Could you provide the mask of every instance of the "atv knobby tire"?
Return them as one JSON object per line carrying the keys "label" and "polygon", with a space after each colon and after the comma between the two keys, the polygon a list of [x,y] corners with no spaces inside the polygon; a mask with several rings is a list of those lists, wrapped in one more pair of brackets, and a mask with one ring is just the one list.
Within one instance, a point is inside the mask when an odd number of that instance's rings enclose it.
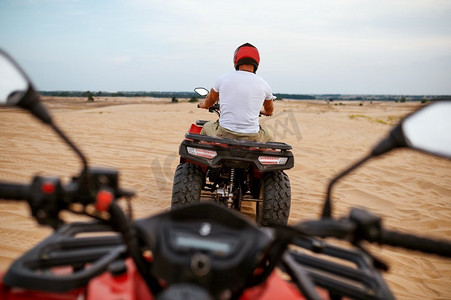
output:
{"label": "atv knobby tire", "polygon": [[203,175],[201,170],[199,166],[191,164],[186,163],[182,163],[177,166],[175,171],[174,178],[172,194],[171,207],[172,211],[174,209],[185,207],[195,203],[199,203],[200,201],[201,190],[203,185]]}
{"label": "atv knobby tire", "polygon": [[257,203],[256,219],[258,223],[262,225],[281,224],[286,225],[288,221],[291,203],[291,188],[289,179],[286,173],[282,171],[278,171],[274,172],[268,173],[263,177],[263,183],[261,192],[263,193],[262,198],[262,202]]}

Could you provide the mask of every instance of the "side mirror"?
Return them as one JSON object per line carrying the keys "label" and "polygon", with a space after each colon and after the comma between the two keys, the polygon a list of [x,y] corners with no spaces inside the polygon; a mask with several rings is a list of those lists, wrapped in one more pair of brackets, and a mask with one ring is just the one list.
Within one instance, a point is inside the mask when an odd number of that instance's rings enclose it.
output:
{"label": "side mirror", "polygon": [[402,123],[402,130],[408,147],[436,155],[448,158],[451,158],[451,101],[441,101],[429,105],[406,118]]}
{"label": "side mirror", "polygon": [[5,105],[18,106],[32,113],[32,114],[43,122],[50,125],[53,123],[50,115],[40,101],[39,96],[34,89],[32,84],[28,77],[18,64],[5,52],[0,49],[0,73],[2,80],[0,83],[0,105]]}
{"label": "side mirror", "polygon": [[205,88],[201,87],[197,87],[199,88],[195,88],[194,91],[199,95],[204,97],[205,96],[210,92]]}
{"label": "side mirror", "polygon": [[451,158],[451,101],[437,101],[419,109],[407,117],[392,130],[387,137],[378,144],[373,150],[371,156],[378,156],[395,148],[406,147],[446,158]]}
{"label": "side mirror", "polygon": [[28,79],[23,72],[13,60],[4,52],[0,50],[0,79],[1,77],[0,86],[0,105],[7,105],[12,106],[17,104],[24,96],[29,89],[30,88],[30,84]]}
{"label": "side mirror", "polygon": [[76,146],[53,121],[49,113],[40,100],[39,95],[34,89],[30,80],[26,74],[21,68],[7,53],[0,49],[0,105],[5,105],[18,106],[28,111],[43,122],[50,126],[65,142],[68,145],[72,148],[81,159],[85,171],[88,167],[86,158]]}
{"label": "side mirror", "polygon": [[446,100],[434,102],[423,107],[408,116],[392,129],[388,136],[373,148],[372,152],[343,171],[330,181],[328,186],[326,198],[323,206],[322,215],[323,218],[332,218],[332,202],[331,198],[332,188],[339,180],[359,167],[373,157],[379,156],[396,148],[401,148],[405,147],[431,154],[451,159],[451,101]]}

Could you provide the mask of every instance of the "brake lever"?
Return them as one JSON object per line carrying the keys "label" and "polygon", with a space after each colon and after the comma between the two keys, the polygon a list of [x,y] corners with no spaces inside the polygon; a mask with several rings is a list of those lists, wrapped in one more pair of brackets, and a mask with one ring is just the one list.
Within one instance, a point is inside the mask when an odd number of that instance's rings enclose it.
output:
{"label": "brake lever", "polygon": [[374,267],[375,268],[384,271],[388,271],[390,266],[381,259],[372,254],[370,251],[365,248],[359,243],[353,243],[356,247],[372,260],[372,264]]}

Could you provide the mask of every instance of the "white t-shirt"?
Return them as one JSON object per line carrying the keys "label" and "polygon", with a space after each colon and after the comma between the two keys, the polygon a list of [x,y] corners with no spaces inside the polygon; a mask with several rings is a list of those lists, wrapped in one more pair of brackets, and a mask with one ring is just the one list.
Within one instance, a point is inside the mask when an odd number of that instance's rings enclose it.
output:
{"label": "white t-shirt", "polygon": [[259,129],[259,115],[264,101],[273,99],[272,91],[268,83],[259,76],[253,73],[245,71],[233,71],[218,78],[213,87],[214,90],[219,93],[219,99],[221,115],[218,123],[223,127],[230,130],[241,133],[258,133]]}

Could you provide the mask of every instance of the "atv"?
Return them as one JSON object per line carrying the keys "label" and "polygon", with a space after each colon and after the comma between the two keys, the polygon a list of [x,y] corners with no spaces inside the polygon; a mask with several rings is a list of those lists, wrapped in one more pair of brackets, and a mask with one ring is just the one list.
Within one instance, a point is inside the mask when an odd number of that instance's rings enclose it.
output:
{"label": "atv", "polygon": [[[189,129],[179,148],[180,162],[175,171],[172,194],[171,208],[175,209],[187,206],[205,200],[212,200],[218,204],[241,211],[243,202],[255,202],[255,218],[258,224],[264,225],[275,224],[287,224],[290,212],[291,198],[291,189],[288,175],[283,171],[294,167],[294,158],[289,144],[278,142],[268,142],[264,143],[226,138],[214,137],[200,134],[204,124],[209,121],[197,120]],[[209,92],[203,88],[194,89],[199,95],[204,96]],[[208,111],[220,114],[219,105],[215,104]]]}
{"label": "atv", "polygon": [[[28,300],[159,299],[220,299],[224,300],[269,299],[332,299],[390,300],[395,298],[381,272],[388,270],[388,265],[368,251],[367,244],[374,243],[435,254],[445,258],[451,258],[451,242],[389,229],[385,226],[382,218],[362,208],[352,208],[350,214],[339,217],[333,215],[332,190],[338,181],[371,159],[397,148],[410,148],[451,159],[451,101],[444,101],[428,104],[404,119],[368,154],[333,178],[329,183],[321,219],[305,220],[291,226],[260,227],[243,215],[225,207],[205,202],[139,219],[132,218],[131,199],[136,193],[120,186],[118,169],[91,167],[86,156],[53,120],[27,76],[17,64],[0,49],[0,69],[6,80],[0,81],[0,106],[6,105],[23,108],[52,129],[78,157],[83,165],[81,171],[67,182],[56,176],[35,175],[29,183],[7,182],[0,181],[0,199],[27,203],[31,214],[39,224],[55,228],[53,233],[13,262],[6,272],[0,271],[0,300]],[[88,217],[88,221],[65,222],[67,213]],[[430,288],[425,291],[435,298],[442,296]],[[14,124],[4,124],[10,128],[14,128]],[[405,259],[416,260],[417,256]]]}

